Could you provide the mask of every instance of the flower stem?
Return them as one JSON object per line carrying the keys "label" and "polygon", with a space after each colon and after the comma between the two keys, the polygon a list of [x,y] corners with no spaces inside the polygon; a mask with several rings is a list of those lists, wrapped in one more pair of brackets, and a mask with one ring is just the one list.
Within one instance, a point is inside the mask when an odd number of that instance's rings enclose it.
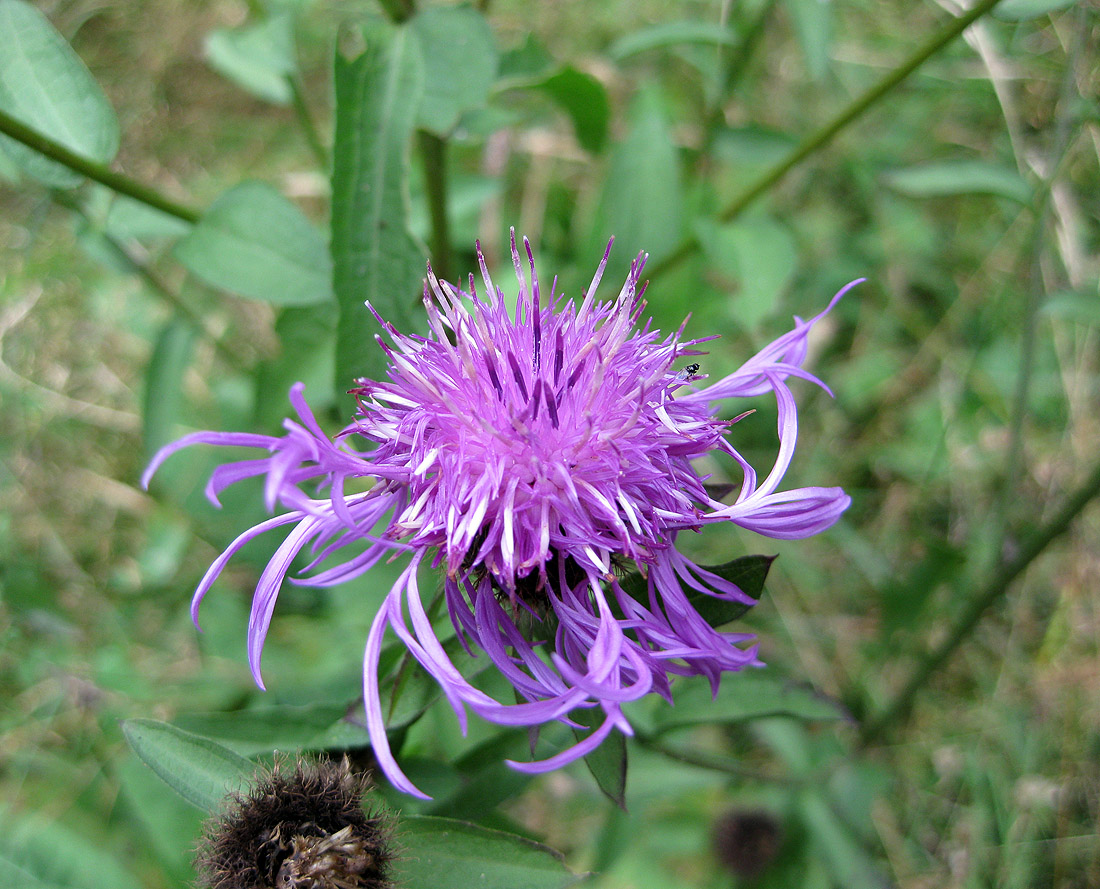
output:
{"label": "flower stem", "polygon": [[418,145],[425,171],[425,181],[432,231],[431,253],[434,270],[439,279],[452,281],[452,253],[447,210],[448,202],[446,159],[446,139],[420,129],[417,134]]}
{"label": "flower stem", "polygon": [[[787,154],[785,158],[763,173],[727,205],[717,217],[723,222],[730,222],[741,214],[792,169],[809,156],[832,141],[834,137],[895,89],[925,62],[958,36],[971,24],[994,8],[1002,0],[982,0],[964,15],[954,20],[934,35],[913,53],[908,59],[851,102],[833,118],[805,138]],[[650,267],[649,278],[654,279],[694,254],[700,247],[698,238],[689,235],[671,253]]]}
{"label": "flower stem", "polygon": [[110,169],[107,165],[84,158],[63,145],[19,121],[0,109],[0,132],[72,170],[117,192],[170,215],[191,223],[197,223],[201,215],[199,211],[172,200],[146,185]]}
{"label": "flower stem", "polygon": [[936,670],[943,665],[976,626],[987,609],[1004,597],[1012,583],[1049,544],[1066,531],[1081,512],[1100,492],[1100,463],[1097,463],[1086,480],[1068,499],[1056,515],[1040,529],[1024,539],[1016,556],[998,567],[982,589],[973,599],[965,612],[951,632],[939,645],[925,654],[904,686],[878,716],[865,723],[860,733],[859,746],[864,747],[880,739],[892,725],[906,718],[917,694]]}
{"label": "flower stem", "polygon": [[291,94],[292,104],[304,136],[315,159],[322,170],[328,170],[328,156],[306,102],[300,77],[296,74],[288,74],[286,80]]}

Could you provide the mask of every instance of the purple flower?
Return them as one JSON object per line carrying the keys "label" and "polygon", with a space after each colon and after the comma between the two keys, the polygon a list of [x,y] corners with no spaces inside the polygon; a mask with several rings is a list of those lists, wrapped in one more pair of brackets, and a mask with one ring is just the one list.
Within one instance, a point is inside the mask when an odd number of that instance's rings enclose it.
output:
{"label": "purple flower", "polygon": [[[760,665],[751,635],[716,631],[692,608],[685,589],[736,602],[754,602],[735,585],[691,562],[674,548],[678,532],[727,521],[775,539],[803,538],[830,527],[851,502],[840,488],[779,489],[797,441],[797,410],[787,380],[795,377],[825,386],[802,367],[810,329],[849,288],[842,290],[822,313],[778,338],[733,373],[700,389],[698,340],[683,340],[683,327],[667,337],[640,320],[645,307],[639,283],[646,256],[640,253],[616,299],[595,301],[611,244],[579,305],[553,294],[542,296],[529,243],[527,280],[513,234],[511,251],[520,294],[512,312],[477,251],[486,294],[460,290],[428,273],[423,297],[431,330],[427,338],[401,333],[369,307],[388,336],[389,380],[358,380],[356,419],[332,439],[319,427],[297,383],[289,395],[300,422],[285,420],[285,436],[196,432],[159,451],[143,481],[175,450],[198,443],[260,448],[269,456],[223,465],[212,474],[206,493],[215,504],[226,485],[263,474],[267,507],[287,510],[241,534],[210,567],[192,599],[192,615],[227,561],[248,541],[273,527],[292,527],[256,584],[248,632],[250,670],[261,688],[260,655],[278,593],[294,558],[308,545],[314,558],[297,582],[326,587],[356,577],[386,557],[408,551],[408,563],[380,607],[367,639],[364,664],[365,708],[372,747],[383,772],[401,791],[424,797],[400,769],[387,743],[377,671],[384,636],[390,628],[441,688],[465,731],[466,708],[497,724],[531,727],[568,719],[577,708],[601,707],[602,724],[576,745],[542,762],[509,764],[528,773],[551,770],[592,752],[613,729],[632,733],[620,706],[654,691],[671,701],[671,675],[704,675],[716,689],[721,673]],[[425,610],[417,580],[423,565],[445,568],[444,599],[456,633],[469,654],[484,652],[518,692],[519,702],[500,703],[467,681],[447,654]],[[717,419],[716,404],[771,393],[778,401],[779,450],[763,481],[726,438],[735,420]],[[725,454],[741,469],[741,486],[731,504],[713,499],[692,461],[711,454]],[[647,580],[644,600],[626,593],[619,579],[635,567]]]}

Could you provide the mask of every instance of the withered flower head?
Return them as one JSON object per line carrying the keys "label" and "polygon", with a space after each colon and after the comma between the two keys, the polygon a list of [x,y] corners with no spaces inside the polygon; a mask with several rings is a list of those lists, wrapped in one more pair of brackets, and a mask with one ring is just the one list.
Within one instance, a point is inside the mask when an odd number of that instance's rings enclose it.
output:
{"label": "withered flower head", "polygon": [[352,770],[346,758],[339,763],[298,761],[291,767],[278,761],[270,771],[261,773],[250,789],[235,796],[227,812],[210,820],[196,860],[201,885],[210,889],[389,889],[388,868],[393,856],[389,846],[389,831],[384,817],[365,814],[361,803],[368,779]]}

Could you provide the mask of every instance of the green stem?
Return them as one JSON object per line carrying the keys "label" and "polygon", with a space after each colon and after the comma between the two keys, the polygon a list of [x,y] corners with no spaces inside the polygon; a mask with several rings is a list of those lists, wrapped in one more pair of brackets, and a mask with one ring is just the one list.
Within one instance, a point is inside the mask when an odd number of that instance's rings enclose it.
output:
{"label": "green stem", "polygon": [[1098,462],[1086,480],[1065,503],[1056,515],[1040,529],[1023,540],[1018,553],[1012,560],[1001,564],[974,599],[951,632],[940,644],[925,654],[906,683],[879,715],[864,725],[860,734],[860,746],[866,746],[880,739],[891,726],[905,719],[918,692],[925,687],[930,677],[971,633],[987,609],[1004,597],[1012,583],[1049,544],[1066,531],[1081,512],[1100,492],[1100,462]]}
{"label": "green stem", "polygon": [[199,211],[172,200],[146,185],[114,171],[104,164],[89,160],[75,153],[65,146],[24,124],[0,109],[0,132],[70,169],[119,193],[187,222],[197,223],[201,215]]}
{"label": "green stem", "polygon": [[[786,157],[761,175],[729,203],[719,215],[719,219],[724,222],[732,221],[804,159],[830,142],[839,133],[856,120],[903,82],[925,62],[958,36],[971,24],[994,8],[1002,0],[982,0],[977,5],[932,36],[905,61],[841,110],[836,116],[805,138],[789,152]],[[653,266],[649,274],[651,281],[692,255],[701,247],[696,237],[692,236],[682,241],[671,253]]]}
{"label": "green stem", "polygon": [[300,77],[296,74],[290,74],[285,77],[291,93],[292,104],[305,138],[321,170],[328,170],[328,154],[321,140],[317,129],[305,99]]}
{"label": "green stem", "polygon": [[431,224],[431,250],[434,270],[439,279],[452,281],[452,253],[447,210],[448,202],[446,159],[447,143],[445,139],[423,130],[417,132],[418,145],[425,171],[425,181]]}

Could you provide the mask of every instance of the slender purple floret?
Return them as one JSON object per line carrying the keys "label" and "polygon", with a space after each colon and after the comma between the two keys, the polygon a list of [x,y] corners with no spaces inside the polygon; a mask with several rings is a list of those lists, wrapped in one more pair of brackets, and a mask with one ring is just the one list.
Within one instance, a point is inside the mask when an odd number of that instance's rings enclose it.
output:
{"label": "slender purple floret", "polygon": [[[425,337],[402,334],[367,304],[387,335],[388,380],[357,380],[355,420],[333,438],[322,431],[296,383],[289,396],[299,420],[285,420],[285,436],[200,432],[161,449],[145,472],[144,484],[171,453],[196,442],[267,449],[269,456],[223,465],[213,473],[206,493],[215,504],[222,489],[249,476],[264,476],[266,505],[287,510],[241,534],[211,566],[194,595],[192,615],[216,577],[243,544],[269,529],[289,525],[291,530],[258,580],[249,623],[248,652],[252,673],[261,688],[260,656],[280,587],[297,555],[308,547],[314,558],[295,582],[327,587],[359,576],[384,558],[409,552],[409,561],[377,612],[364,652],[366,726],[383,773],[402,791],[425,798],[403,773],[387,742],[377,668],[389,629],[442,688],[464,731],[467,709],[496,724],[535,727],[555,720],[574,726],[570,713],[598,706],[603,720],[591,735],[549,760],[509,764],[528,773],[552,770],[592,752],[612,730],[632,733],[621,706],[653,691],[671,700],[670,677],[702,674],[716,687],[722,673],[760,665],[751,635],[712,629],[690,603],[688,591],[748,604],[754,602],[735,585],[691,562],[674,548],[678,532],[726,520],[773,539],[805,538],[832,526],[851,501],[840,488],[781,488],[797,438],[797,409],[788,381],[795,377],[826,387],[803,367],[809,332],[853,284],[843,289],[822,313],[778,338],[729,376],[700,388],[698,340],[682,340],[683,328],[666,337],[641,320],[645,254],[638,255],[617,298],[595,301],[611,244],[580,304],[541,291],[530,246],[524,238],[527,274],[513,234],[511,248],[520,293],[512,314],[477,248],[485,295],[437,280],[429,265],[423,298],[431,332]],[[467,652],[486,655],[516,690],[518,701],[499,702],[467,681],[449,657],[424,607],[419,581],[422,566],[445,570],[443,594],[451,622]],[[726,437],[735,422],[716,418],[719,403],[770,394],[778,404],[779,453],[763,481]],[[714,454],[726,454],[740,470],[741,484],[731,504],[713,499],[692,461]],[[640,570],[647,587],[645,599],[629,594],[619,582],[627,570]]]}

